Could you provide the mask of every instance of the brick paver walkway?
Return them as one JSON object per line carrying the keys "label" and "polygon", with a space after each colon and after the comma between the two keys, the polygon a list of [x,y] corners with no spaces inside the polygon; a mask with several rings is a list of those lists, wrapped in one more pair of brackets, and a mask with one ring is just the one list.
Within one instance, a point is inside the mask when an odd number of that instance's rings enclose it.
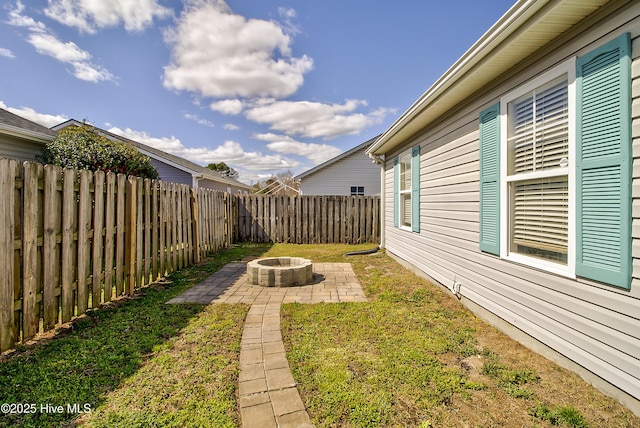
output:
{"label": "brick paver walkway", "polygon": [[362,289],[349,263],[314,263],[314,284],[303,286],[278,288],[251,285],[247,280],[246,263],[231,263],[168,303],[244,303],[252,305],[245,321],[241,345],[239,383],[239,404],[243,428],[261,427],[275,427],[288,428],[313,426],[306,411],[289,368],[280,328],[280,309],[282,303],[359,302],[367,301]]}

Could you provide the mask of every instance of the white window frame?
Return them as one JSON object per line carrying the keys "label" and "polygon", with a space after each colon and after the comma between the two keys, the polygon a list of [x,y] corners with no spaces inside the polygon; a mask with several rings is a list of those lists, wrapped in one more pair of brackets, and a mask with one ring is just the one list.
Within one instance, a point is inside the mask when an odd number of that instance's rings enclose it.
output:
{"label": "white window frame", "polygon": [[[364,196],[365,194],[364,186],[350,186],[350,196]],[[362,190],[360,193],[360,189],[362,189]],[[353,190],[355,187],[355,191]]]}
{"label": "white window frame", "polygon": [[[576,237],[576,191],[575,187],[576,151],[576,74],[575,56],[550,70],[518,87],[501,98],[500,103],[500,181],[501,185],[500,194],[500,257],[504,259],[575,279]],[[507,175],[508,165],[508,103],[563,75],[567,75],[568,85],[568,144],[569,158],[567,174],[569,191],[568,204],[568,234],[567,265],[519,254],[509,252],[510,232],[510,197],[509,186],[511,181],[516,181]],[[518,175],[517,181],[548,176],[558,176],[557,171],[552,170],[547,172],[528,173]]]}
{"label": "white window frame", "polygon": [[[400,229],[412,232],[413,219],[412,204],[412,193],[414,182],[413,184],[411,169],[409,173],[410,187],[406,190],[402,190],[402,164],[404,163],[408,164],[410,169],[412,166],[412,148],[400,154],[398,158],[398,166],[399,170],[398,177],[399,180],[398,185],[398,225]],[[403,224],[404,207],[403,198],[403,194],[408,194],[410,202],[409,206],[410,211],[409,216],[411,220],[408,226]]]}

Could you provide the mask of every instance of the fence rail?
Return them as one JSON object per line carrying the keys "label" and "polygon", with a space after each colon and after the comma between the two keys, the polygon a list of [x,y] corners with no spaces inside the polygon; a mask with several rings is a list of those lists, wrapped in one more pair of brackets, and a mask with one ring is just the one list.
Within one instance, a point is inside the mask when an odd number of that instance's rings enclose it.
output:
{"label": "fence rail", "polygon": [[204,256],[239,241],[309,243],[353,243],[378,242],[380,201],[377,197],[232,195],[208,189],[195,189],[185,185],[100,172],[81,171],[0,158],[0,353],[19,343],[104,303],[124,295],[132,295],[136,289],[170,273],[197,262]]}

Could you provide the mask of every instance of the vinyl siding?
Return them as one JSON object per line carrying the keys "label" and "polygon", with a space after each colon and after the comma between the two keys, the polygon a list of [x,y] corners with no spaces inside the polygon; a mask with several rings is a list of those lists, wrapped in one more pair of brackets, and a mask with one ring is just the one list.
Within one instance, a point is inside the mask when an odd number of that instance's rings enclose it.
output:
{"label": "vinyl siding", "polygon": [[158,172],[160,179],[166,182],[173,182],[175,183],[186,184],[192,187],[193,183],[193,179],[191,174],[167,164],[157,160],[158,159],[150,158],[151,162]]}
{"label": "vinyl siding", "polygon": [[[396,151],[387,154],[385,167],[386,249],[447,287],[451,287],[454,280],[462,284],[461,292],[463,296],[563,355],[640,401],[640,4],[635,2],[597,25],[584,26],[584,32],[572,31],[565,39],[552,42],[555,49],[523,66],[507,80],[496,84],[491,92],[472,98],[452,116],[425,130]],[[479,143],[478,116],[481,111],[524,82],[570,57],[586,53],[624,32],[630,32],[632,39],[632,65],[633,211],[632,238],[633,276],[630,290],[611,287],[580,278],[575,280],[504,260],[479,250]],[[421,232],[417,234],[393,227],[393,157],[416,144],[421,145]]]}
{"label": "vinyl siding", "polygon": [[380,166],[374,163],[362,150],[356,152],[325,167],[306,177],[302,178],[301,183],[301,190],[303,195],[350,195],[350,186],[364,186],[366,196],[380,195]]}
{"label": "vinyl siding", "polygon": [[26,140],[18,140],[6,136],[0,135],[0,157],[17,159],[21,161],[36,161],[36,155],[38,155],[44,147],[44,143],[39,143]]}

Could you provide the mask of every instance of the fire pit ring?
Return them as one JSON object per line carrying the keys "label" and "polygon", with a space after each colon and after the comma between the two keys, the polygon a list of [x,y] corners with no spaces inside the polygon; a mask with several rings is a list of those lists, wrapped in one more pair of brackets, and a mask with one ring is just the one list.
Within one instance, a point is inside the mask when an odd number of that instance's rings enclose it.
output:
{"label": "fire pit ring", "polygon": [[250,284],[268,287],[284,287],[305,285],[311,283],[313,276],[312,263],[310,260],[298,257],[272,257],[258,259],[251,261],[246,265]]}

